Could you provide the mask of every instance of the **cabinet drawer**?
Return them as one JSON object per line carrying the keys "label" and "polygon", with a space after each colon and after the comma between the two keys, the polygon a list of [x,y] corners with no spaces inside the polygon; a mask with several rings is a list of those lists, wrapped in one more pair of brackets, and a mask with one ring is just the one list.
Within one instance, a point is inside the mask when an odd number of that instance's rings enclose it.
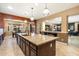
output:
{"label": "cabinet drawer", "polygon": [[26,47],[25,54],[27,56],[29,56],[29,46],[27,44],[26,46],[25,49]]}
{"label": "cabinet drawer", "polygon": [[35,50],[36,50],[36,46],[32,44],[30,44],[30,47]]}
{"label": "cabinet drawer", "polygon": [[36,50],[35,50],[31,48],[30,49],[30,55],[32,56],[36,56]]}
{"label": "cabinet drawer", "polygon": [[25,40],[26,45],[29,45],[29,42]]}

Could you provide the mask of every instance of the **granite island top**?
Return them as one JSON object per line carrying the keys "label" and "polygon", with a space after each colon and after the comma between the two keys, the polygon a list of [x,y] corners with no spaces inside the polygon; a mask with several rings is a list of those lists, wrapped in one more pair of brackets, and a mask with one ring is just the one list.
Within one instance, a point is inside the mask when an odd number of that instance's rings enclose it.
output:
{"label": "granite island top", "polygon": [[30,42],[36,45],[37,46],[50,42],[54,40],[59,39],[59,37],[48,36],[46,35],[36,34],[32,36],[25,36],[18,34],[19,35]]}

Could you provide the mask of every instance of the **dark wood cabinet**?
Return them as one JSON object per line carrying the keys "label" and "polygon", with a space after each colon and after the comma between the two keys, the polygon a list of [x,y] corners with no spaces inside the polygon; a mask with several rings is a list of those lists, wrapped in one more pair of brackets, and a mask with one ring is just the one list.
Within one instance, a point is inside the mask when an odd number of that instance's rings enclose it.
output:
{"label": "dark wood cabinet", "polygon": [[35,50],[32,48],[30,48],[30,56],[36,56],[36,50]]}
{"label": "dark wood cabinet", "polygon": [[28,56],[29,56],[29,45],[28,44],[24,45],[26,46],[25,55]]}
{"label": "dark wood cabinet", "polygon": [[18,34],[16,38],[19,40],[17,40],[21,49],[25,55],[26,56],[55,56],[56,54],[56,43],[55,45],[56,41],[57,40],[53,40],[47,43],[46,43],[39,45],[35,45],[35,44],[31,42],[19,35]]}
{"label": "dark wood cabinet", "polygon": [[55,56],[56,54],[56,46],[55,42],[57,41],[53,40],[55,41],[52,41],[46,44],[42,45],[41,44],[38,48],[38,55],[41,56]]}
{"label": "dark wood cabinet", "polygon": [[63,42],[68,44],[68,33],[58,33],[57,36],[60,37],[57,41]]}
{"label": "dark wood cabinet", "polygon": [[29,48],[30,52],[30,56],[36,56],[37,54],[37,46],[33,45],[35,44],[30,43],[30,50]]}

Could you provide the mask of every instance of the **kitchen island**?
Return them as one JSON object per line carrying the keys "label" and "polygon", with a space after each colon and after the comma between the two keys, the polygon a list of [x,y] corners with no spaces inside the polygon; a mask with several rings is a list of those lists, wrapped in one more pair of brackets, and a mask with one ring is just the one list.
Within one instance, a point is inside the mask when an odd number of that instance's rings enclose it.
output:
{"label": "kitchen island", "polygon": [[20,34],[16,34],[17,36],[16,35],[17,41],[18,46],[19,45],[23,52],[26,56],[55,56],[56,54],[56,40],[60,38],[59,37],[55,37],[44,35],[38,34],[30,36],[24,36]]}

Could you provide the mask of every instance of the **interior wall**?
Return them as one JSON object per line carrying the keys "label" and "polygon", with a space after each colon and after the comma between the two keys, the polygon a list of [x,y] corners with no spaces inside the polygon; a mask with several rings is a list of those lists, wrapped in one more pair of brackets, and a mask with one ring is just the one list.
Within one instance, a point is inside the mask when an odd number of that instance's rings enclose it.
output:
{"label": "interior wall", "polygon": [[62,16],[61,28],[61,32],[64,33],[68,33],[68,20],[67,16]]}
{"label": "interior wall", "polygon": [[76,22],[75,25],[75,31],[78,32],[78,25],[79,23]]}
{"label": "interior wall", "polygon": [[15,27],[20,28],[18,29],[22,32],[27,32],[28,34],[28,27],[27,29],[28,25],[28,24],[23,21],[15,21],[17,20],[13,21],[12,20],[14,19],[7,20],[9,19],[5,19],[4,22],[5,23],[4,27],[4,31],[6,35],[11,35],[12,34],[12,30],[13,32]]}
{"label": "interior wall", "polygon": [[48,20],[52,20],[54,18],[58,17],[62,17],[62,21],[63,19],[62,24],[62,29],[61,27],[62,32],[63,32],[67,33],[68,31],[68,18],[66,18],[70,15],[75,15],[79,14],[79,6],[77,6],[72,8],[71,8],[67,10],[54,14],[50,15],[49,16],[38,19],[37,24],[38,25],[37,28],[37,33],[39,33],[40,29],[40,25],[43,21]]}
{"label": "interior wall", "polygon": [[1,15],[3,14],[0,14],[0,28],[4,28],[4,19],[3,21],[4,17]]}
{"label": "interior wall", "polygon": [[10,35],[8,29],[9,24],[8,23],[7,21],[4,21],[5,25],[4,23],[4,29],[5,35]]}
{"label": "interior wall", "polygon": [[[9,14],[3,13],[0,12],[0,28],[3,28],[3,34],[5,32],[4,29],[5,31],[4,27],[7,28],[8,24],[3,20],[8,19],[9,19],[16,20],[14,19],[18,20],[22,20],[23,21],[27,20],[29,23],[30,19],[28,18],[22,17]],[[5,25],[6,25],[6,26],[5,27]]]}

